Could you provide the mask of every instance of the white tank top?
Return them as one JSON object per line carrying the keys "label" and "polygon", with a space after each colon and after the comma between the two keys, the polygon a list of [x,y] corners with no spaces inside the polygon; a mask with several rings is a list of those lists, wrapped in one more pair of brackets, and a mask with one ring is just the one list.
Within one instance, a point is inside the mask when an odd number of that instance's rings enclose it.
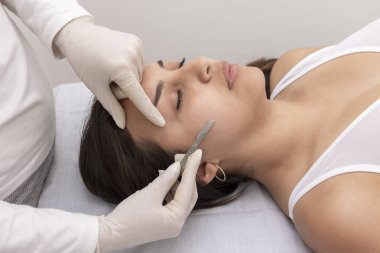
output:
{"label": "white tank top", "polygon": [[[344,173],[361,172],[365,172],[380,173],[380,97],[365,110],[354,120],[349,125],[333,142],[312,165],[304,176],[298,183],[293,190],[288,201],[288,212],[289,216],[293,221],[293,210],[297,202],[301,198],[309,191],[322,182],[330,178]],[[275,99],[275,97],[296,80],[310,71],[324,63],[345,55],[361,52],[380,52],[380,19],[378,19],[347,38],[335,46],[326,47],[311,54],[297,64],[282,78],[273,91],[271,95],[271,99]]]}

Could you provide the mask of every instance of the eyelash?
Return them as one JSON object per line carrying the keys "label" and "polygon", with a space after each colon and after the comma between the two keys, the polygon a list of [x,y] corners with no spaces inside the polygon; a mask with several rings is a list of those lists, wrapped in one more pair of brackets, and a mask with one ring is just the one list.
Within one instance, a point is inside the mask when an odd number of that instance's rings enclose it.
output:
{"label": "eyelash", "polygon": [[181,106],[183,97],[183,93],[181,89],[177,89],[177,94],[178,96],[176,108],[178,110]]}
{"label": "eyelash", "polygon": [[184,64],[186,60],[185,57],[183,57],[179,65],[178,69],[182,67]]}

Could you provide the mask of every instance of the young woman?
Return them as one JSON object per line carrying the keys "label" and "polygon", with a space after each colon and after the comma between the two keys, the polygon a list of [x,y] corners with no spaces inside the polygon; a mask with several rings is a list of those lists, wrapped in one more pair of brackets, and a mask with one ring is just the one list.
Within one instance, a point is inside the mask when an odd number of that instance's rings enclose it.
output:
{"label": "young woman", "polygon": [[[330,47],[296,49],[286,53],[276,61],[267,79],[260,68],[231,65],[226,62],[200,58],[185,64],[181,62],[158,62],[145,66],[142,86],[166,120],[166,126],[162,128],[157,127],[147,121],[128,99],[120,101],[126,110],[127,120],[126,130],[118,132],[116,127],[99,105],[95,104],[83,136],[80,159],[81,174],[88,188],[94,193],[110,201],[121,199],[151,180],[150,176],[158,173],[153,168],[163,168],[171,162],[173,153],[184,153],[190,146],[205,122],[212,118],[216,122],[200,146],[203,151],[202,162],[197,177],[200,185],[217,184],[216,188],[223,191],[225,185],[214,179],[216,175],[223,180],[222,169],[233,184],[244,178],[256,179],[266,186],[282,210],[293,220],[297,230],[308,245],[317,252],[380,252],[380,243],[378,236],[380,229],[380,65],[380,19],[353,34],[338,44]],[[209,201],[219,196],[211,194]],[[118,152],[118,157],[107,158]],[[144,172],[139,168],[151,168]],[[157,166],[158,157],[161,163]]]}

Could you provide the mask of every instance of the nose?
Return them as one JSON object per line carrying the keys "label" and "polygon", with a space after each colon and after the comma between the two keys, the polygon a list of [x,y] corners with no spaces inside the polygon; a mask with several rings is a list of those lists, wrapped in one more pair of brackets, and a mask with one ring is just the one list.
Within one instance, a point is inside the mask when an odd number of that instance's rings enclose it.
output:
{"label": "nose", "polygon": [[196,73],[198,77],[201,82],[206,83],[210,81],[212,77],[212,65],[210,59],[209,59],[205,57],[200,57],[194,60],[193,61],[193,65],[192,67]]}

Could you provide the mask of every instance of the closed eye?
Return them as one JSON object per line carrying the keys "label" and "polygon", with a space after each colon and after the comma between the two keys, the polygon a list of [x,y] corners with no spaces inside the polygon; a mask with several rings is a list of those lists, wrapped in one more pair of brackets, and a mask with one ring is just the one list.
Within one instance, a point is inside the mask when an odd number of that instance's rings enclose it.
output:
{"label": "closed eye", "polygon": [[183,98],[183,93],[181,89],[177,89],[177,98],[178,96],[177,101],[176,109],[178,110],[181,106]]}

